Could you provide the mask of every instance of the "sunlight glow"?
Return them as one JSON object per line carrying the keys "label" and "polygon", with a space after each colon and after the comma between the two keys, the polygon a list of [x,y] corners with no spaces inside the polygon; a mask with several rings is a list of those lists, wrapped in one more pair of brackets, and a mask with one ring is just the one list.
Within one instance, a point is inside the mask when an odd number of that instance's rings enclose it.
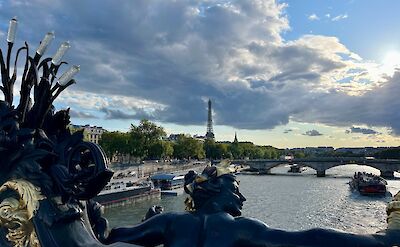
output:
{"label": "sunlight glow", "polygon": [[396,51],[392,51],[388,52],[383,60],[383,64],[381,68],[382,72],[387,74],[389,75],[393,75],[394,71],[396,68],[400,68],[400,52]]}

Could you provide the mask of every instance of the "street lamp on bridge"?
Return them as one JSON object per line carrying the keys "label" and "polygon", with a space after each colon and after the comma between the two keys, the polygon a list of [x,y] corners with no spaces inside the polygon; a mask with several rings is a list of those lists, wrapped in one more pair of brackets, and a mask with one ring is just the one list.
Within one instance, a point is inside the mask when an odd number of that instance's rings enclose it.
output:
{"label": "street lamp on bridge", "polygon": [[[24,69],[21,79],[20,101],[18,107],[16,108],[19,115],[19,124],[24,127],[41,128],[44,122],[44,119],[50,110],[54,101],[60,93],[75,82],[72,78],[79,72],[79,66],[74,65],[58,78],[57,74],[61,66],[67,63],[62,61],[63,56],[70,47],[68,42],[62,43],[53,58],[46,58],[41,61],[40,60],[55,37],[54,32],[48,32],[40,43],[33,58],[29,54],[29,47],[27,43],[17,50],[12,70],[11,68],[11,56],[16,36],[18,23],[16,16],[10,20],[7,36],[8,47],[5,60],[3,54],[0,48],[0,60],[2,84],[0,88],[4,95],[4,100],[11,108],[13,105],[14,92],[14,87],[17,77],[18,60],[22,52],[26,53],[25,58]],[[31,91],[34,88],[34,100],[32,106]]]}

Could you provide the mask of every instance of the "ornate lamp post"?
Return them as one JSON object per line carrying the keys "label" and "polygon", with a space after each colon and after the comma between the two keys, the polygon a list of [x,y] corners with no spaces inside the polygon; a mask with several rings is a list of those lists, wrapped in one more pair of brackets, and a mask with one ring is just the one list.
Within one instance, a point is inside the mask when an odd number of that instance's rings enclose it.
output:
{"label": "ornate lamp post", "polygon": [[[107,226],[106,221],[97,213],[100,209],[96,203],[87,201],[98,193],[110,179],[113,173],[107,168],[105,154],[97,144],[83,141],[83,132],[71,134],[68,128],[69,120],[69,109],[56,112],[52,103],[66,88],[75,83],[73,78],[79,71],[79,66],[73,65],[60,76],[57,75],[60,68],[67,63],[61,60],[70,47],[69,42],[63,42],[53,57],[44,58],[44,54],[54,38],[54,32],[47,33],[39,45],[33,57],[29,53],[30,49],[27,43],[16,51],[15,58],[11,68],[11,58],[17,30],[18,20],[11,19],[7,36],[8,48],[4,60],[3,51],[0,49],[1,89],[5,99],[0,101],[0,246],[103,246],[99,241]],[[20,97],[18,106],[13,106],[14,88],[17,78],[18,61],[22,56],[24,67],[20,83]]]}
{"label": "ornate lamp post", "polygon": [[[26,51],[26,57],[23,75],[21,81],[20,102],[17,108],[21,118],[19,122],[25,127],[41,128],[43,123],[44,118],[50,109],[52,104],[59,94],[66,88],[75,82],[72,78],[79,70],[79,66],[72,67],[57,79],[57,74],[59,69],[62,64],[66,64],[66,62],[62,62],[62,58],[70,46],[68,42],[64,42],[52,58],[46,58],[40,61],[42,57],[54,38],[54,32],[48,32],[45,36],[37,49],[33,58],[29,56],[29,47],[27,43],[22,47],[18,49],[16,56],[12,75],[10,76],[11,69],[10,66],[10,61],[12,50],[15,40],[17,25],[17,18],[11,19],[7,37],[8,45],[7,55],[5,62],[1,51],[0,58],[2,85],[0,88],[4,94],[5,101],[9,106],[13,106],[13,92],[14,86],[17,76],[17,64],[19,56],[22,51]],[[31,102],[30,95],[32,87],[34,90],[34,104],[31,108],[29,105]],[[39,77],[40,70],[42,70],[42,75]]]}

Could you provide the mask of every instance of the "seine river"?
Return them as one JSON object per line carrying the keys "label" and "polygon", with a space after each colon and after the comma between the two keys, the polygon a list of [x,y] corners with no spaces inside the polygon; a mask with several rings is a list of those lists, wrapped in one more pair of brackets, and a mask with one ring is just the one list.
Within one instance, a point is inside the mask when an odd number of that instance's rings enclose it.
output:
{"label": "seine river", "polygon": [[[277,175],[238,175],[241,191],[248,200],[244,203],[243,216],[256,218],[264,222],[271,227],[289,230],[303,230],[318,227],[331,228],[358,233],[373,233],[386,227],[386,203],[391,200],[390,195],[383,197],[365,197],[351,191],[348,184],[352,175],[357,171],[364,171],[379,174],[378,170],[366,166],[348,165],[330,169],[326,171],[327,176],[323,178],[317,178],[314,170],[309,169],[300,174],[287,174],[288,167],[280,167],[272,169],[272,173]],[[149,207],[153,205],[162,205],[165,211],[183,211],[185,194],[178,196],[165,196],[160,199],[155,199],[138,202],[130,205],[106,209],[105,215],[108,219],[112,227],[116,226],[131,225],[139,223]],[[388,180],[388,190],[393,194],[400,190],[400,173],[394,173],[398,180]]]}

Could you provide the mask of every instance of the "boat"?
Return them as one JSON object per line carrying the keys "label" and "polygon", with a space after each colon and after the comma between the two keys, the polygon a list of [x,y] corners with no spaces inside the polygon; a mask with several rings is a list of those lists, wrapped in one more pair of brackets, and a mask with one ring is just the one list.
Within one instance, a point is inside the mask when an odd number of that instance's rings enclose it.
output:
{"label": "boat", "polygon": [[351,188],[358,191],[362,195],[385,195],[387,191],[386,187],[387,183],[387,181],[381,177],[373,174],[371,173],[362,172],[359,172],[355,173],[352,179],[349,184]]}
{"label": "boat", "polygon": [[114,204],[120,204],[124,203],[128,201],[132,201],[138,198],[151,195],[153,194],[160,193],[159,190],[155,190],[153,185],[151,181],[140,179],[135,171],[123,171],[114,175],[108,183],[100,193],[93,199],[101,204],[106,206]]}
{"label": "boat", "polygon": [[177,174],[171,173],[162,173],[160,174],[156,174],[150,177],[153,184],[155,188],[157,188],[161,189],[161,194],[164,195],[179,195],[181,191],[184,191],[181,189],[184,185],[184,175]]}
{"label": "boat", "polygon": [[298,165],[291,165],[289,170],[287,171],[290,173],[300,173],[306,169],[305,167]]}

